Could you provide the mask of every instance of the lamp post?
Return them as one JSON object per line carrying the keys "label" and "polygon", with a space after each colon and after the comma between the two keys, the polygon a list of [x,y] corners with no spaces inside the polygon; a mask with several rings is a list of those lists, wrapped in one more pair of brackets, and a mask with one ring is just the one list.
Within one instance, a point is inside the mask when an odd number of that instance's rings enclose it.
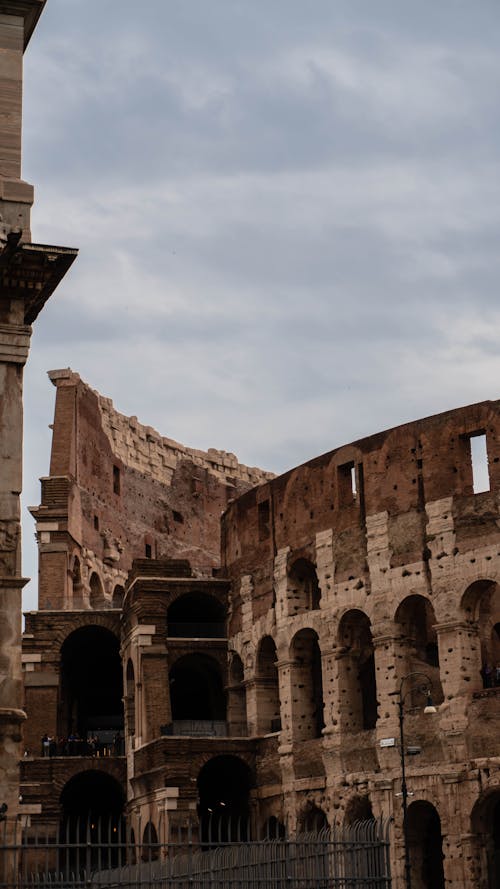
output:
{"label": "lamp post", "polygon": [[[427,702],[423,714],[432,714],[437,712],[432,700],[431,695],[432,681],[427,674],[419,671],[414,671],[404,676],[401,680],[398,691],[392,694],[398,695],[398,706],[400,741],[401,776],[402,780],[401,787],[403,818],[404,853],[405,861],[405,879],[406,889],[411,889],[411,870],[407,821],[407,812],[408,790],[406,780],[406,764],[404,730],[404,705],[407,694],[416,691],[426,696]],[[409,681],[411,685],[403,695],[404,686]],[[420,681],[415,681],[420,677]]]}

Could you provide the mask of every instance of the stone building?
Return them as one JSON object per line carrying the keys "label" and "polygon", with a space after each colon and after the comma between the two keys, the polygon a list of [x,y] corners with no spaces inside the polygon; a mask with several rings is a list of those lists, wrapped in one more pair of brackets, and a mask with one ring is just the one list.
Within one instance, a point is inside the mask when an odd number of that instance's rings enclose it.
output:
{"label": "stone building", "polygon": [[[417,755],[407,758],[409,797],[408,825],[414,887],[495,887],[499,885],[500,811],[500,635],[500,402],[487,402],[411,423],[347,445],[276,477],[241,466],[231,454],[188,450],[117,412],[69,370],[49,374],[57,389],[50,476],[42,481],[42,505],[34,510],[40,551],[40,611],[27,614],[23,656],[28,717],[21,792],[35,819],[55,832],[71,815],[126,810],[151,838],[210,813],[250,817],[259,830],[281,831],[281,825],[342,824],[381,814],[393,816],[393,874],[403,875],[400,752],[398,742],[398,689],[403,689],[406,744]],[[423,713],[422,673],[439,711],[433,717]],[[43,756],[39,741],[45,733],[53,737],[51,756]]]}
{"label": "stone building", "polygon": [[[22,724],[24,720],[21,663],[21,593],[25,583],[21,571],[20,493],[22,485],[23,371],[28,355],[33,323],[75,258],[76,250],[31,243],[30,217],[34,188],[21,178],[21,139],[23,56],[46,0],[0,0],[0,364],[0,804],[8,806],[9,813],[16,814],[19,793],[18,770]],[[0,861],[0,880],[3,873]]]}

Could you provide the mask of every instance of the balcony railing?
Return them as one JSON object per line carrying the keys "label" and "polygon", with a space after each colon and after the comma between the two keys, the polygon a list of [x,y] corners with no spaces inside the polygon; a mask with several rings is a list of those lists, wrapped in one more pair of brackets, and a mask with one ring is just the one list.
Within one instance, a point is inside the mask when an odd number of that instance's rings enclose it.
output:
{"label": "balcony railing", "polygon": [[226,638],[226,631],[225,622],[169,622],[167,632],[168,636],[172,638],[201,638],[222,639]]}
{"label": "balcony railing", "polygon": [[247,737],[247,727],[246,723],[231,723],[221,720],[174,720],[171,723],[161,726],[161,736],[221,737]]}

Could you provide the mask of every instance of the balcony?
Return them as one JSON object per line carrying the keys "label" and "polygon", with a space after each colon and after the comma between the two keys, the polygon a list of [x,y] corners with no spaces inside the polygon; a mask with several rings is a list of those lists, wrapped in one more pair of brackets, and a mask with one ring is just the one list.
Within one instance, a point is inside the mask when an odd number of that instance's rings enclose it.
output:
{"label": "balcony", "polygon": [[223,720],[175,720],[170,723],[162,726],[160,730],[162,736],[193,737],[247,737],[247,727],[246,723],[229,723]]}

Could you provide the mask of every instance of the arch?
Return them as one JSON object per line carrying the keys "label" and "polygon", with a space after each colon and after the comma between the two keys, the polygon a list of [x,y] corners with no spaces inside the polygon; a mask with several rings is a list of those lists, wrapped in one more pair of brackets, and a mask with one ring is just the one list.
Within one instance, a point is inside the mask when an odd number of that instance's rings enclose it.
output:
{"label": "arch", "polygon": [[147,822],[143,832],[141,852],[141,857],[142,861],[154,861],[158,860],[160,847],[158,841],[158,835],[154,824],[150,821]]}
{"label": "arch", "polygon": [[328,828],[328,820],[326,815],[322,808],[313,803],[308,803],[299,815],[298,822],[298,831],[301,833],[317,833]]}
{"label": "arch", "polygon": [[61,850],[61,870],[67,872],[79,868],[112,867],[118,865],[120,849],[117,845],[125,839],[125,828],[122,816],[125,800],[125,793],[118,781],[107,773],[92,769],[77,773],[65,784],[60,797],[61,810],[60,833],[61,842],[72,846]]}
{"label": "arch", "polygon": [[118,639],[112,632],[98,625],[83,626],[70,633],[61,646],[61,675],[58,736],[67,738],[73,753],[85,752],[84,747],[79,744],[90,736],[97,736],[102,743],[112,742],[115,732],[123,730],[123,678]]}
{"label": "arch", "polygon": [[362,821],[373,820],[374,818],[371,801],[368,795],[355,795],[350,798],[346,806],[344,821],[345,825],[349,826],[357,822]]}
{"label": "arch", "polygon": [[281,730],[279,683],[277,663],[278,658],[274,639],[270,636],[265,636],[260,640],[257,650],[255,683],[256,687],[257,733],[265,734]]}
{"label": "arch", "polygon": [[320,607],[321,594],[316,569],[314,565],[310,560],[303,558],[298,558],[290,566],[288,570],[287,581],[288,612],[290,616]]}
{"label": "arch", "polygon": [[232,755],[221,755],[208,760],[198,774],[197,783],[199,798],[198,812],[200,821],[201,837],[204,843],[214,843],[230,840],[245,840],[249,838],[248,821],[250,812],[249,803],[249,796],[252,785],[252,776],[248,765],[239,757]]}
{"label": "arch", "polygon": [[284,822],[272,814],[264,823],[262,827],[262,838],[266,840],[270,840],[285,839],[286,835],[286,828]]}
{"label": "arch", "polygon": [[462,599],[462,609],[468,622],[477,625],[480,643],[480,657],[481,663],[480,670],[484,688],[488,688],[500,683],[500,586],[495,582],[485,579],[476,581],[467,588]]}
{"label": "arch", "polygon": [[230,655],[227,713],[231,736],[247,736],[247,729],[246,689],[244,682],[244,670],[242,661],[238,654],[233,651]]}
{"label": "arch", "polygon": [[226,634],[225,620],[226,614],[224,605],[215,597],[207,593],[195,591],[183,594],[174,600],[167,609],[167,634],[171,637],[196,638],[224,638]]}
{"label": "arch", "polygon": [[98,574],[94,571],[90,576],[89,587],[89,600],[91,608],[98,609],[103,608],[105,604],[104,590],[102,582]]}
{"label": "arch", "polygon": [[135,674],[132,661],[129,657],[126,670],[126,687],[125,704],[126,722],[127,736],[134,736],[136,733],[136,716],[135,695],[136,691],[135,686]]}
{"label": "arch", "polygon": [[83,588],[81,570],[81,565],[79,557],[75,554],[71,571],[72,599],[73,606],[78,606],[82,604],[82,596]]}
{"label": "arch", "polygon": [[[398,607],[395,616],[395,621],[398,626],[400,634],[399,644],[400,652],[398,671],[398,679],[412,672],[422,671],[429,675],[432,683],[432,694],[434,702],[438,704],[442,703],[444,698],[440,675],[437,636],[435,628],[436,620],[433,604],[426,597],[419,595],[412,595],[405,598]],[[413,705],[419,706],[421,702],[412,698]]]}
{"label": "arch", "polygon": [[172,720],[226,720],[226,703],[223,678],[219,664],[213,657],[200,653],[195,653],[182,656],[175,662],[170,671],[169,678]]}
{"label": "arch", "polygon": [[307,628],[301,630],[293,637],[290,648],[290,656],[292,660],[291,674],[292,696],[292,719],[293,735],[295,740],[307,740],[321,737],[324,726],[324,710],[321,653],[317,635],[314,630]]}
{"label": "arch", "polygon": [[407,829],[410,858],[412,889],[444,889],[443,852],[442,846],[441,825],[439,815],[435,807],[427,801],[419,800],[410,804],[407,813]]}
{"label": "arch", "polygon": [[494,787],[487,790],[474,805],[471,815],[472,848],[476,870],[476,879],[475,884],[481,889],[496,889],[500,884],[500,787]]}
{"label": "arch", "polygon": [[112,598],[112,607],[116,609],[121,609],[123,605],[124,595],[124,587],[119,584],[114,587]]}
{"label": "arch", "polygon": [[339,624],[338,635],[338,643],[341,654],[339,661],[340,705],[341,726],[343,731],[354,732],[375,729],[377,718],[377,696],[374,653],[370,621],[365,613],[357,609],[352,609],[344,614]]}

